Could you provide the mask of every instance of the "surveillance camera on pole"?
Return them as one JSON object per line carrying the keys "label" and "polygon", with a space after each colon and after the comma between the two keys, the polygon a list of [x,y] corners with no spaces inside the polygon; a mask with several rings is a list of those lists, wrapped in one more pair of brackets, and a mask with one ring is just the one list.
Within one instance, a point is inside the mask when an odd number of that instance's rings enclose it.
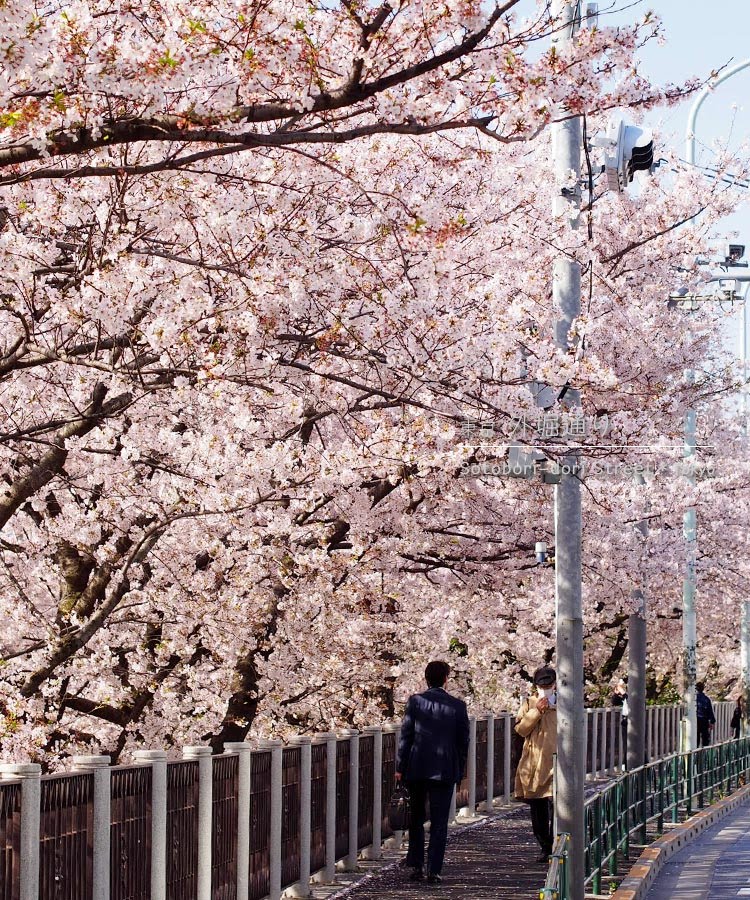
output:
{"label": "surveillance camera on pole", "polygon": [[723,269],[736,268],[748,268],[748,262],[744,260],[746,248],[744,244],[723,240],[725,241],[714,241],[709,244],[711,254],[709,258],[703,257],[696,257],[696,264],[700,266],[715,266]]}
{"label": "surveillance camera on pole", "polygon": [[609,122],[605,134],[596,138],[594,144],[604,149],[604,165],[603,170],[606,176],[608,189],[619,192],[624,191],[633,180],[636,171],[652,171],[654,164],[654,147],[652,134],[650,130],[627,124],[621,116],[615,116]]}

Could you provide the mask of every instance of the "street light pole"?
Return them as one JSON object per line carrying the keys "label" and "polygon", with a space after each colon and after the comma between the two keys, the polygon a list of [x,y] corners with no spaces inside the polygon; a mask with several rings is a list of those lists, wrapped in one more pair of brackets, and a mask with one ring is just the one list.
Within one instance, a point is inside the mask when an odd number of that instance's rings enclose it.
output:
{"label": "street light pole", "polygon": [[[683,532],[686,544],[686,564],[683,585],[683,675],[686,710],[686,750],[695,750],[697,746],[696,694],[695,686],[697,667],[695,598],[697,583],[696,571],[697,541],[696,509],[690,506],[683,516]],[[685,145],[686,161],[691,165],[695,165],[695,151],[696,147],[695,130],[697,115],[705,99],[720,84],[739,72],[750,67],[750,58],[724,71],[702,89],[691,107],[686,128]],[[685,421],[685,457],[687,464],[687,478],[691,491],[695,486],[695,478],[691,465],[695,454],[696,432],[696,411],[689,408]],[[743,688],[746,697],[750,696],[749,674],[746,666],[743,670]],[[690,387],[695,381],[694,370],[688,370],[685,377],[686,382]],[[746,603],[743,614],[750,616]],[[743,330],[746,325],[746,319],[743,311]],[[747,631],[747,623],[743,615],[743,623]],[[743,333],[743,348],[746,338]]]}
{"label": "street light pole", "polygon": [[705,86],[697,96],[690,111],[686,128],[686,161],[691,165],[695,165],[695,125],[698,112],[706,98],[713,92],[717,86],[739,72],[750,66],[750,59],[747,59],[723,72]]}
{"label": "street light pole", "polygon": [[[584,762],[585,722],[583,683],[583,630],[581,584],[581,496],[578,451],[570,450],[561,461],[561,478],[555,489],[556,650],[558,678],[556,816],[558,832],[570,834],[571,850],[569,857],[570,900],[584,900]],[[580,208],[580,179],[582,132],[580,117],[574,116],[554,124],[552,130],[555,184],[553,212],[556,221],[567,218],[572,229],[577,230]],[[555,329],[555,344],[564,354],[570,352],[569,336],[574,320],[580,315],[581,273],[579,264],[567,255],[558,255],[553,265],[553,301],[560,314]],[[578,26],[577,3],[566,0],[554,0],[553,13],[558,29],[557,42],[563,54]],[[566,403],[574,407],[580,403],[579,391],[569,389],[565,397]]]}

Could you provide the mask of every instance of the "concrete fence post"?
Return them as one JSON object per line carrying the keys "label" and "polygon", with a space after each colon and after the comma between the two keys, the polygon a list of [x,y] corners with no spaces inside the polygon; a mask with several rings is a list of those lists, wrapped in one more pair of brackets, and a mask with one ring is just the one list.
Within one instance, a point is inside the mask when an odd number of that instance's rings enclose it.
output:
{"label": "concrete fence post", "polygon": [[292,896],[306,898],[310,896],[311,867],[311,808],[312,786],[312,739],[308,736],[300,735],[290,739],[290,744],[300,747],[300,814],[299,827],[300,849],[300,873],[298,882],[291,891]]}
{"label": "concrete fence post", "polygon": [[94,787],[93,820],[93,879],[92,900],[109,900],[110,892],[111,795],[111,784],[110,755],[94,755],[92,756],[73,756],[71,770],[75,772],[92,772]]}
{"label": "concrete fence post", "polygon": [[[597,772],[598,748],[598,719],[597,710],[593,709],[586,710],[587,720],[592,720],[591,735],[591,766],[587,771],[587,775],[596,780]],[[588,727],[585,732],[588,734]]]}
{"label": "concrete fence post", "polygon": [[225,752],[238,753],[238,807],[237,830],[237,900],[248,900],[249,892],[250,832],[251,767],[252,763],[252,745],[248,742],[225,742],[224,747]]}
{"label": "concrete fence post", "polygon": [[650,740],[650,757],[653,761],[656,759],[658,754],[657,741],[658,730],[657,723],[658,708],[654,707],[651,719]]}
{"label": "concrete fence post", "polygon": [[[383,734],[395,734],[396,748],[396,752],[400,733],[400,723],[394,721],[390,721],[383,724]],[[391,838],[386,839],[385,846],[389,848],[400,848],[403,841],[403,830],[395,830]],[[389,803],[390,797],[383,799],[383,803]],[[455,810],[454,813],[449,819],[451,823],[455,817]],[[394,759],[394,770],[395,768],[396,759]]]}
{"label": "concrete fence post", "polygon": [[[585,775],[588,775],[588,756],[590,749],[589,724],[591,712],[586,708],[584,718],[583,749]],[[592,752],[592,761],[594,756]],[[593,731],[593,723],[591,728]],[[554,791],[554,784],[553,786],[553,793]]]}
{"label": "concrete fence post", "polygon": [[269,900],[280,900],[281,894],[283,804],[283,744],[281,740],[264,740],[259,743],[258,750],[271,752],[270,816],[269,851]]}
{"label": "concrete fence post", "polygon": [[343,729],[338,736],[349,739],[348,792],[348,853],[343,862],[343,870],[353,872],[357,870],[358,849],[359,807],[359,732],[355,729]]}
{"label": "concrete fence post", "polygon": [[490,712],[487,716],[487,752],[486,757],[487,787],[484,808],[486,812],[491,812],[493,808],[494,790],[494,715]]}
{"label": "concrete fence post", "polygon": [[504,741],[504,758],[503,762],[504,772],[504,802],[506,805],[510,804],[513,788],[511,785],[511,745],[514,722],[514,716],[508,713],[503,717],[505,718]]}
{"label": "concrete fence post", "polygon": [[156,750],[137,750],[132,754],[136,763],[142,765],[151,765],[151,883],[150,900],[166,900],[167,870],[167,757],[166,751]]}
{"label": "concrete fence post", "polygon": [[372,808],[373,812],[372,821],[372,845],[366,849],[364,856],[368,859],[374,860],[382,858],[382,827],[383,809],[382,786],[383,752],[383,728],[379,726],[369,726],[364,729],[365,733],[373,735],[373,787]]}
{"label": "concrete fence post", "polygon": [[212,834],[212,799],[213,775],[212,748],[208,746],[185,746],[183,750],[183,760],[198,760],[198,842],[197,873],[197,900],[211,900]]}
{"label": "concrete fence post", "polygon": [[337,739],[335,733],[329,732],[316,735],[316,742],[326,742],[326,805],[325,828],[325,866],[322,879],[327,883],[331,883],[335,880],[336,848],[336,805],[337,787],[336,783],[337,775]]}
{"label": "concrete fence post", "polygon": [[477,720],[475,716],[469,716],[469,745],[467,761],[467,767],[468,795],[467,806],[460,810],[460,814],[466,817],[473,818],[476,816],[476,803],[477,799],[476,795],[477,729]]}
{"label": "concrete fence post", "polygon": [[660,736],[661,720],[663,708],[661,705],[654,708],[653,723],[652,749],[653,759],[658,759],[662,753],[662,749]]}
{"label": "concrete fence post", "polygon": [[657,712],[657,757],[660,758],[664,753],[663,730],[663,718],[665,711],[665,706],[659,706]]}
{"label": "concrete fence post", "polygon": [[39,871],[40,843],[41,766],[36,763],[24,763],[20,764],[0,764],[0,780],[21,782],[20,858],[19,875],[20,879],[19,900],[39,900],[40,875]]}

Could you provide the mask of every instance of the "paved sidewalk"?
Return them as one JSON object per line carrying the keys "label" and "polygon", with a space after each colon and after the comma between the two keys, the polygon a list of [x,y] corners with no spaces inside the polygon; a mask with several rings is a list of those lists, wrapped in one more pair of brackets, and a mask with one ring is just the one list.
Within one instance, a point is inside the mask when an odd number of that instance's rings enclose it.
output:
{"label": "paved sidewalk", "polygon": [[422,900],[435,897],[446,900],[535,900],[545,880],[547,869],[546,863],[535,863],[539,848],[532,835],[528,806],[520,805],[511,811],[493,815],[478,823],[449,834],[442,885],[432,887],[424,883],[416,884],[408,880],[408,871],[393,864],[332,895],[330,900],[383,900],[388,897],[397,900]]}
{"label": "paved sidewalk", "polygon": [[746,897],[750,899],[750,805],[743,805],[723,819],[707,829],[701,836],[689,843],[667,861],[646,895],[647,900],[727,900]]}

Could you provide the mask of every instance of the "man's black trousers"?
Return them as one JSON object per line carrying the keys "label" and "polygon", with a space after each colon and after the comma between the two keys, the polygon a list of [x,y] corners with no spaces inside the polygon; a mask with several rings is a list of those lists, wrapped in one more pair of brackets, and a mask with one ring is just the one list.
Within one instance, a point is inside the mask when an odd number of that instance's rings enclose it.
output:
{"label": "man's black trousers", "polygon": [[705,746],[709,746],[711,743],[710,722],[708,718],[704,717],[698,717],[697,722],[698,740],[697,745],[698,747]]}
{"label": "man's black trousers", "polygon": [[409,782],[408,786],[411,805],[407,865],[417,869],[424,869],[424,849],[425,841],[424,824],[426,820],[426,803],[429,798],[430,820],[430,835],[427,856],[427,874],[441,874],[446,844],[449,818],[454,785],[439,781],[419,780]]}
{"label": "man's black trousers", "polygon": [[534,835],[543,851],[549,854],[552,850],[553,840],[553,806],[551,798],[529,799],[532,828]]}

